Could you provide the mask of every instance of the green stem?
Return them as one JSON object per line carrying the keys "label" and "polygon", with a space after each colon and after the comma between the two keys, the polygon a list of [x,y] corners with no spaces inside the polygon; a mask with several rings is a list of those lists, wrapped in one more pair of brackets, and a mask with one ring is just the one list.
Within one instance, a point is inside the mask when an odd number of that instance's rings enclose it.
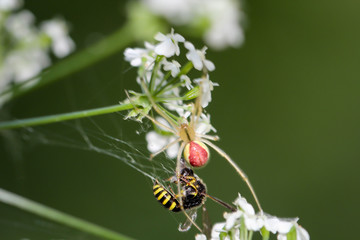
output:
{"label": "green stem", "polygon": [[51,208],[33,201],[12,193],[0,188],[0,202],[21,209],[39,216],[49,220],[80,230],[84,232],[98,236],[105,239],[120,240],[126,240],[131,239],[123,235],[115,232],[94,224],[70,215]]}
{"label": "green stem", "polygon": [[149,89],[150,93],[152,93],[154,89],[154,85],[157,77],[158,70],[160,66],[160,64],[162,60],[165,57],[163,56],[157,56],[157,59],[156,57],[154,68],[153,68],[151,77],[150,81],[150,85]]}
{"label": "green stem", "polygon": [[167,79],[171,76],[171,72],[168,72],[162,79],[160,83],[158,84],[156,90],[155,88],[155,92],[157,92],[161,85],[166,81],[167,81]]}
{"label": "green stem", "polygon": [[30,79],[24,82],[16,84],[0,93],[0,104],[23,95],[33,90],[56,81],[71,74],[79,71],[121,50],[135,39],[129,26],[125,25],[114,33],[84,50],[78,52],[57,63],[37,76]]}
{"label": "green stem", "polygon": [[179,123],[179,121],[181,117],[178,117],[173,114],[167,110],[167,109],[163,107],[159,104],[158,103],[158,107],[164,114],[168,115],[175,125],[178,125]]}
{"label": "green stem", "polygon": [[186,75],[193,67],[193,66],[192,62],[188,62],[180,71],[177,76],[170,81],[165,85],[158,90],[155,94],[154,96],[157,96],[163,93],[164,89],[173,84],[180,79],[181,75]]}
{"label": "green stem", "polygon": [[4,122],[0,122],[0,130],[17,128],[33,126],[46,124],[75,119],[93,116],[111,113],[130,109],[134,108],[132,104],[123,104],[121,105],[116,105],[99,108],[87,110],[84,110],[68,113],[52,115],[40,117],[36,117],[27,119],[16,120]]}

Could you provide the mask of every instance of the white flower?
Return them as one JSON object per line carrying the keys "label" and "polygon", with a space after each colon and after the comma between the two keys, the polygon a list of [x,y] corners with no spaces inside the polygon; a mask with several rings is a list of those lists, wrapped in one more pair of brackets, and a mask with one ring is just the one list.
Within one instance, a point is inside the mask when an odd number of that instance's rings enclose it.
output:
{"label": "white flower", "polygon": [[145,48],[126,48],[124,52],[125,60],[129,62],[132,66],[137,67],[143,65],[147,70],[151,70],[154,64],[155,59],[152,53],[153,53],[154,46],[147,42],[145,42]]}
{"label": "white flower", "polygon": [[214,240],[218,240],[220,239],[219,236],[221,232],[226,232],[223,230],[225,226],[225,222],[221,222],[223,223],[215,223],[213,226],[211,233],[211,239]]}
{"label": "white flower", "polygon": [[257,215],[252,215],[244,214],[244,221],[247,229],[250,230],[255,231],[259,231],[264,225],[264,221],[262,217]]}
{"label": "white flower", "polygon": [[243,42],[244,38],[243,30],[240,24],[241,21],[244,17],[239,5],[239,1],[233,0],[152,0],[141,0],[153,14],[165,17],[171,24],[180,25],[201,26],[202,22],[207,21],[209,24],[203,29],[198,30],[204,32],[204,38],[208,45],[217,49],[222,49],[229,46],[237,47]]}
{"label": "white flower", "polygon": [[218,49],[222,49],[228,46],[236,47],[242,44],[244,40],[244,35],[243,30],[240,24],[241,18],[244,16],[240,9],[238,1],[230,0],[208,0],[208,4],[204,5],[204,12],[206,12],[209,17],[210,21],[210,26],[207,30],[205,34],[205,39],[207,43],[212,47]]}
{"label": "white flower", "polygon": [[238,193],[238,197],[235,201],[234,204],[242,209],[245,213],[250,215],[254,215],[255,213],[254,209],[251,204],[249,204],[245,198],[244,198],[239,194]]}
{"label": "white flower", "polygon": [[239,225],[239,218],[243,216],[243,212],[239,211],[235,211],[237,212],[225,213],[224,216],[226,220],[225,226],[224,226],[226,230],[229,230],[233,228],[237,225]]}
{"label": "white flower", "polygon": [[19,40],[23,41],[26,40],[33,38],[37,34],[36,32],[36,28],[34,27],[35,17],[30,11],[26,10],[22,10],[21,12],[14,14],[11,15],[7,20],[5,24],[7,30],[15,37]]}
{"label": "white flower", "polygon": [[50,65],[50,59],[47,54],[45,50],[38,48],[31,49],[27,49],[22,51],[13,51],[7,58],[5,62],[5,68],[11,69],[11,78],[17,82],[21,82],[35,76],[36,74],[40,73],[42,69]]}
{"label": "white flower", "polygon": [[196,240],[207,240],[206,235],[202,234],[196,234],[195,239]]}
{"label": "white flower", "polygon": [[181,67],[180,63],[176,62],[178,61],[172,60],[172,62],[164,61],[164,70],[167,71],[171,71],[171,73],[172,77],[176,77],[177,75],[180,71],[180,67]]}
{"label": "white flower", "polygon": [[[167,136],[161,135],[154,131],[150,131],[150,132],[146,134],[146,138],[147,142],[148,142],[147,147],[150,152],[155,153],[162,149],[164,147],[171,142],[172,142],[177,139],[176,138],[172,136],[171,137]],[[178,153],[179,146],[178,142],[167,149],[166,152],[170,158],[174,158],[176,157]]]}
{"label": "white flower", "polygon": [[242,219],[243,219],[247,230],[252,231],[260,231],[264,227],[268,231],[274,234],[278,233],[278,240],[287,240],[287,235],[293,227],[295,227],[298,240],[310,240],[309,235],[306,230],[297,224],[298,218],[280,218],[266,214],[261,212],[256,214],[253,207],[240,194],[233,204],[241,209],[234,213],[225,213],[224,216],[227,222],[222,224],[223,228],[227,231],[234,231],[234,229],[238,229]]}
{"label": "white flower", "polygon": [[205,115],[207,114],[202,113],[198,121],[197,122],[197,126],[196,124],[195,129],[196,133],[200,134],[205,135],[211,131],[216,132],[216,129],[211,125],[210,120],[210,114]]}
{"label": "white flower", "polygon": [[201,87],[202,90],[200,102],[201,102],[201,106],[204,108],[208,106],[209,102],[211,102],[212,98],[211,97],[211,91],[213,91],[214,86],[218,86],[218,84],[216,83],[214,83],[210,80],[208,75],[207,74],[205,78],[199,78],[194,80],[194,82],[195,82],[202,86]]}
{"label": "white flower", "polygon": [[290,220],[281,219],[280,217],[277,229],[277,232],[280,234],[287,234],[289,232],[296,222],[294,222],[298,220],[296,219],[295,221],[293,220],[288,219]]}
{"label": "white flower", "polygon": [[0,0],[0,11],[11,11],[16,9],[23,5],[23,1],[21,0]]}
{"label": "white flower", "polygon": [[191,114],[191,110],[189,110],[189,105],[184,105],[182,101],[180,100],[175,100],[171,101],[167,101],[166,103],[163,104],[167,107],[166,108],[172,111],[176,111],[180,118],[181,117],[185,119],[188,118]]}
{"label": "white flower", "polygon": [[148,52],[146,49],[140,48],[126,48],[124,52],[125,60],[129,62],[130,62],[131,65],[135,67],[138,67],[142,65],[142,61],[143,57],[147,57]]}
{"label": "white flower", "polygon": [[46,21],[42,23],[41,27],[44,32],[50,37],[52,41],[52,45],[51,46],[52,50],[57,57],[62,58],[68,55],[72,52],[73,52],[75,48],[75,44],[73,40],[68,36],[69,32],[68,27],[65,21],[61,19],[54,19],[52,20]]}
{"label": "white flower", "polygon": [[278,231],[279,223],[280,222],[278,218],[274,217],[270,217],[266,219],[264,225],[267,230],[275,234]]}
{"label": "white flower", "polygon": [[143,0],[144,3],[154,14],[163,16],[166,18],[171,22],[177,24],[185,24],[192,20],[193,19],[194,5],[195,0],[170,0],[172,1],[166,0]]}
{"label": "white flower", "polygon": [[205,47],[204,46],[202,50],[197,50],[192,43],[188,42],[185,42],[184,46],[189,50],[187,54],[186,55],[187,59],[191,61],[193,64],[195,69],[202,71],[204,68],[209,71],[213,71],[215,69],[215,65],[209,60],[208,61],[205,57],[207,48]]}
{"label": "white flower", "polygon": [[155,37],[156,40],[161,41],[155,47],[155,53],[159,55],[162,55],[166,57],[171,57],[175,54],[178,56],[180,53],[180,49],[178,45],[178,42],[183,42],[186,40],[179,34],[174,34],[174,29],[171,29],[171,33],[166,35],[165,35],[161,33],[157,33]]}
{"label": "white flower", "polygon": [[189,90],[193,88],[193,86],[192,86],[190,78],[186,75],[181,75],[180,78],[180,80],[184,82],[185,87]]}
{"label": "white flower", "polygon": [[[176,137],[172,135],[168,136],[162,135],[154,131],[150,131],[150,132],[146,134],[147,146],[148,150],[153,153],[157,152],[170,143],[177,139]],[[179,144],[175,143],[166,150],[166,152],[170,158],[174,158],[177,157],[178,152],[179,148]],[[169,126],[168,122],[164,119],[159,117],[160,118],[156,118],[156,120],[166,126]],[[161,128],[160,125],[159,128]],[[167,131],[164,129],[163,129],[163,130]]]}
{"label": "white flower", "polygon": [[278,240],[287,240],[287,234],[291,229],[291,228],[295,226],[296,234],[296,239],[299,240],[310,240],[310,237],[307,231],[295,222],[292,222],[290,229],[286,232],[282,233],[281,234],[279,230],[279,233],[277,237]]}

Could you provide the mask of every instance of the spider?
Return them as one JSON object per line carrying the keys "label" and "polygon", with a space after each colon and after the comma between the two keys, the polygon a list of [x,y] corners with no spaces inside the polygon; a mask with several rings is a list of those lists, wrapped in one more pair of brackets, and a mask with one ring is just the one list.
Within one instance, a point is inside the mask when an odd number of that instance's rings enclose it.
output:
{"label": "spider", "polygon": [[[262,208],[254,190],[248,178],[242,169],[221,149],[210,141],[218,141],[220,137],[216,136],[196,133],[196,127],[198,126],[200,117],[203,111],[200,102],[201,96],[198,96],[193,105],[189,123],[185,118],[182,122],[177,122],[170,118],[164,111],[155,101],[151,95],[143,79],[141,79],[141,85],[154,110],[169,123],[170,127],[163,124],[148,115],[144,115],[157,126],[165,129],[176,137],[176,139],[168,144],[157,152],[152,154],[150,158],[153,158],[175,144],[180,142],[180,147],[177,155],[176,174],[179,180],[181,168],[181,156],[183,155],[185,160],[193,167],[202,167],[208,162],[209,156],[209,151],[208,146],[215,150],[218,154],[227,160],[245,182],[250,190],[261,213],[262,212]],[[178,181],[178,193],[181,190],[180,181]],[[199,83],[200,89],[200,95],[202,91],[202,82]],[[182,205],[182,199],[179,197],[180,205]]]}

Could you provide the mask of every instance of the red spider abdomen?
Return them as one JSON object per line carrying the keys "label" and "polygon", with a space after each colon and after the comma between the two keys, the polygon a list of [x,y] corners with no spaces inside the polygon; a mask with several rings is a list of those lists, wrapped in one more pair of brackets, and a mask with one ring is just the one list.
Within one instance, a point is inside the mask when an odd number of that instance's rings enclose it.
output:
{"label": "red spider abdomen", "polygon": [[207,162],[209,158],[209,151],[206,145],[201,142],[197,141],[191,141],[185,146],[184,153],[184,157],[187,162],[192,166],[195,167],[199,167],[204,166]]}

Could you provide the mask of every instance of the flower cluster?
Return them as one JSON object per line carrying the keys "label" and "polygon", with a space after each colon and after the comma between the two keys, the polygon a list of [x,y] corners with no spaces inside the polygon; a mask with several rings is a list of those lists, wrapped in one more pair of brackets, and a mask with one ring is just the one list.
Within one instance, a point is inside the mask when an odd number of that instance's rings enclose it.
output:
{"label": "flower cluster", "polygon": [[[224,214],[225,222],[214,224],[211,234],[211,240],[217,240],[221,239],[228,240],[234,239],[245,240],[251,239],[253,232],[260,232],[264,240],[269,238],[270,233],[277,234],[277,240],[310,240],[308,232],[297,223],[298,218],[290,219],[279,218],[262,212],[255,213],[253,206],[250,204],[239,194],[239,196],[234,203],[238,210],[234,212]],[[200,234],[196,236],[196,240],[205,240],[207,239],[205,235]]]}
{"label": "flower cluster", "polygon": [[[209,79],[209,73],[215,69],[215,65],[210,60],[206,59],[206,46],[199,50],[195,48],[193,44],[185,40],[184,37],[172,31],[168,34],[159,33],[155,35],[156,44],[145,43],[145,48],[127,48],[124,53],[125,59],[133,66],[138,68],[138,76],[137,81],[140,85],[143,91],[142,93],[130,92],[133,96],[127,101],[133,103],[136,108],[129,113],[127,117],[136,117],[136,119],[141,121],[143,117],[148,115],[153,106],[149,98],[161,105],[162,109],[167,116],[173,119],[176,123],[188,121],[196,105],[189,101],[200,96],[199,103],[203,109],[211,102],[211,93],[218,84],[213,82]],[[177,138],[166,129],[171,127],[169,121],[164,119],[162,115],[155,118],[162,125],[154,126],[154,131],[150,131],[146,136],[149,151],[155,153],[174,141]],[[202,113],[198,116],[192,116],[197,119],[195,128],[196,134],[206,134],[211,131],[217,131],[210,125],[210,115]],[[175,158],[179,150],[179,142],[174,142],[166,151],[170,158]],[[188,76],[192,69],[200,71],[200,76],[192,79]],[[177,60],[185,57],[189,61],[182,64]],[[186,51],[185,56],[181,56],[183,47]]]}
{"label": "flower cluster", "polygon": [[8,86],[12,81],[17,82],[22,82],[36,75],[51,64],[49,53],[50,48],[56,57],[62,58],[68,55],[75,49],[75,45],[73,41],[68,35],[68,27],[64,20],[58,18],[42,22],[38,28],[35,24],[35,16],[28,10],[18,10],[22,5],[24,1],[16,0],[0,0],[0,86],[0,90]]}
{"label": "flower cluster", "polygon": [[180,26],[185,25],[196,29],[196,32],[202,32],[204,39],[208,45],[216,49],[222,49],[229,46],[236,47],[242,44],[244,37],[243,30],[240,23],[244,15],[240,10],[239,1],[233,0],[174,0],[170,1],[166,0],[142,0],[141,2],[154,14],[164,17],[172,24],[178,25]]}

